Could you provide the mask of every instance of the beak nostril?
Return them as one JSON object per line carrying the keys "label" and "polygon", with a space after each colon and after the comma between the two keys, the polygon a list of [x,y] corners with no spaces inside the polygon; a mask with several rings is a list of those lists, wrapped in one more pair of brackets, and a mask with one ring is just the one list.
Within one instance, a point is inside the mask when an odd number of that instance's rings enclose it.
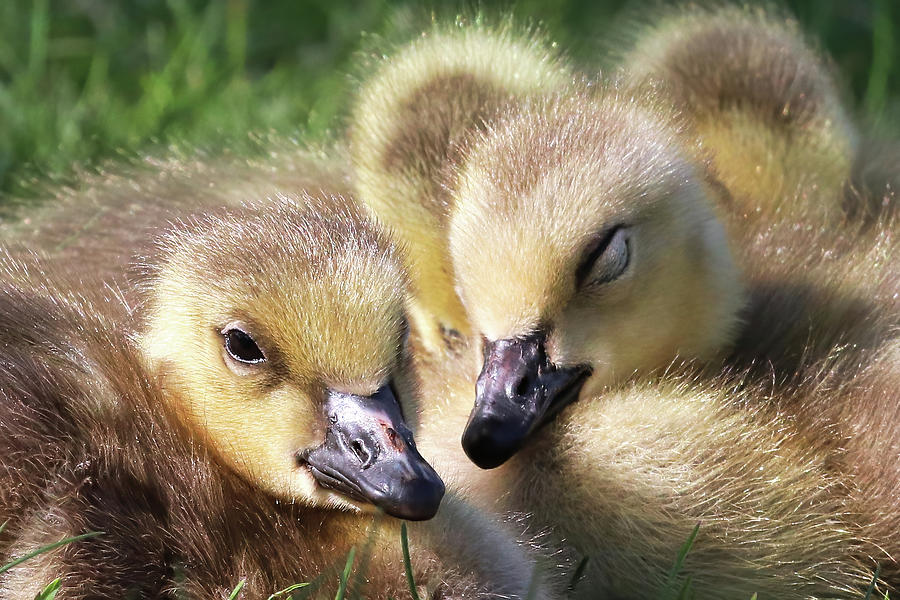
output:
{"label": "beak nostril", "polygon": [[355,439],[350,444],[351,450],[363,466],[363,468],[367,467],[372,457],[370,452],[366,448],[361,439]]}
{"label": "beak nostril", "polygon": [[515,390],[515,394],[520,397],[526,395],[530,391],[531,387],[531,378],[525,375],[517,384]]}

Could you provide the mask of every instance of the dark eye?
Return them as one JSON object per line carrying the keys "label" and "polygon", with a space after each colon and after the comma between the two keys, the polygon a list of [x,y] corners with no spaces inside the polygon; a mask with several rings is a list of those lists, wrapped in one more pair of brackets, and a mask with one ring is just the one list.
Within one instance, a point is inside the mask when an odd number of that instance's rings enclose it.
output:
{"label": "dark eye", "polygon": [[630,250],[628,228],[624,226],[617,226],[600,235],[585,250],[581,261],[576,271],[576,280],[578,286],[603,284],[615,280],[626,270],[630,261]]}
{"label": "dark eye", "polygon": [[238,328],[230,328],[223,331],[225,348],[231,358],[241,363],[254,364],[258,364],[265,361],[266,357],[250,334]]}

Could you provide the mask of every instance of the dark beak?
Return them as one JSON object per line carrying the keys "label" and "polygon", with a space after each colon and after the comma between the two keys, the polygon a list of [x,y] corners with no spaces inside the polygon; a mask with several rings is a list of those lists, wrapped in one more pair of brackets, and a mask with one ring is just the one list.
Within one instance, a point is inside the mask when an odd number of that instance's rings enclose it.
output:
{"label": "dark beak", "polygon": [[479,467],[488,469],[500,466],[522,447],[533,432],[549,421],[561,409],[576,399],[584,382],[590,374],[590,367],[582,366],[561,368],[550,363],[547,357],[544,336],[539,333],[523,338],[504,339],[486,344],[483,369],[476,383],[476,401],[462,437],[462,445],[469,458]]}
{"label": "dark beak", "polygon": [[445,491],[443,482],[434,470],[416,450],[412,434],[406,425],[398,402],[390,385],[385,385],[374,394],[366,397],[329,391],[325,406],[328,422],[324,444],[297,457],[300,462],[308,466],[319,484],[342,494],[358,502],[373,504],[392,516],[409,520],[427,520],[435,515]]}

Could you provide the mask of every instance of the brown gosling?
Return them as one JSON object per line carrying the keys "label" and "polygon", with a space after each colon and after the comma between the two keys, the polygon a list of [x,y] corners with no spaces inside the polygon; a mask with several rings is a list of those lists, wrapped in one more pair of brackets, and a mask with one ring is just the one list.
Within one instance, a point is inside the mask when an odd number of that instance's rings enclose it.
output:
{"label": "brown gosling", "polygon": [[566,64],[536,35],[519,32],[509,25],[493,28],[483,25],[458,25],[454,27],[436,27],[380,64],[362,88],[353,111],[349,136],[357,194],[379,220],[388,225],[410,250],[410,272],[415,295],[410,314],[427,351],[441,352],[452,340],[469,334],[465,312],[453,290],[453,267],[447,259],[446,227],[451,202],[442,183],[442,172],[457,158],[460,144],[471,131],[486,127],[518,100],[565,87],[572,77]]}
{"label": "brown gosling", "polygon": [[711,159],[711,174],[728,193],[729,207],[740,219],[758,219],[759,213],[784,219],[793,213],[838,221],[845,216],[840,198],[852,175],[860,136],[845,107],[844,99],[826,60],[805,40],[796,21],[761,9],[726,5],[712,8],[677,7],[635,32],[635,41],[625,53],[621,64],[628,81],[639,86],[652,82],[660,86],[691,124],[691,133],[701,138],[702,157]]}
{"label": "brown gosling", "polygon": [[[678,231],[683,219],[659,219],[659,227],[639,245],[615,240],[616,226],[593,247],[577,244],[591,220],[657,204],[660,211],[674,203],[667,176],[680,183],[673,190],[697,190],[694,201],[704,207],[719,201],[722,188],[695,158],[704,153],[684,142],[696,138],[659,95],[629,100],[630,86],[603,93],[521,103],[464,143],[441,182],[450,196],[449,245],[458,287],[476,339],[472,353],[487,358],[478,382],[475,414],[468,417],[472,380],[465,377],[465,358],[421,357],[428,364],[421,379],[429,398],[420,439],[455,485],[502,509],[530,512],[539,526],[551,528],[592,558],[594,566],[583,593],[655,598],[678,551],[697,519],[712,522],[697,541],[698,566],[691,571],[701,596],[770,593],[779,597],[844,596],[858,593],[880,559],[893,571],[896,478],[880,482],[869,472],[861,491],[851,489],[861,463],[873,471],[878,455],[859,448],[893,449],[891,378],[896,374],[889,333],[896,324],[896,273],[886,266],[896,250],[887,225],[868,253],[854,230],[838,237],[816,225],[762,225],[762,239],[748,249],[753,297],[748,326],[737,355],[775,369],[778,386],[769,389],[754,376],[671,376],[606,388],[632,373],[653,368],[653,360],[611,376],[606,361],[581,358],[614,346],[627,353],[636,345],[627,327],[615,328],[621,313],[611,310],[638,285],[625,277],[632,260],[647,255],[660,261],[649,273],[666,280],[668,259],[669,223]],[[479,422],[492,409],[500,424],[512,419],[526,427],[496,427],[489,444],[466,447],[485,467],[505,459],[531,435],[536,439],[512,462],[487,475],[471,469],[446,434]],[[559,420],[538,431],[534,407],[559,386],[571,396],[586,373],[582,363],[595,368],[577,403],[563,410]],[[727,346],[741,294],[730,263],[720,287],[705,289],[713,300],[720,289],[734,293],[717,323],[714,301],[708,324],[721,335],[710,347]],[[843,420],[822,410],[829,405],[853,414],[852,399],[865,393],[869,399],[854,417],[873,426],[870,439],[848,429],[833,437]],[[637,319],[638,348],[666,332],[666,312]],[[591,274],[599,266],[601,294],[581,291],[579,272]],[[605,345],[587,339],[599,323],[617,334]],[[871,383],[854,371],[861,357],[872,358]],[[727,262],[724,242],[706,246],[717,256],[689,255]],[[784,201],[816,205],[786,185]],[[566,366],[577,369],[572,385],[558,385]],[[888,505],[879,509],[865,497],[876,489]],[[656,364],[693,355],[677,348]],[[669,300],[660,293],[638,296],[636,310],[649,299]],[[830,201],[832,189],[812,186],[812,193]],[[703,302],[692,314],[703,324]],[[734,445],[734,439],[749,441],[748,447]],[[845,455],[841,443],[857,448]],[[697,340],[691,328],[684,340]]]}
{"label": "brown gosling", "polygon": [[[186,218],[163,236],[146,266],[143,308],[121,307],[123,295],[105,279],[62,267],[58,261],[3,258],[0,310],[3,472],[2,517],[12,519],[2,542],[8,559],[67,535],[102,530],[102,536],[80,541],[7,572],[0,581],[0,596],[29,598],[53,578],[62,577],[66,598],[155,596],[184,593],[191,597],[227,598],[234,584],[245,578],[244,597],[263,597],[302,580],[319,584],[313,597],[334,596],[331,587],[351,547],[357,547],[361,574],[350,582],[352,593],[385,599],[407,593],[396,518],[371,516],[376,508],[400,518],[427,519],[435,514],[444,491],[441,480],[419,454],[412,437],[418,413],[404,342],[405,272],[391,241],[350,202],[337,196],[315,198],[305,195]],[[413,570],[422,595],[453,598],[524,597],[532,576],[532,563],[496,525],[465,504],[452,499],[432,521],[411,526]]]}
{"label": "brown gosling", "polygon": [[[465,377],[465,357],[435,361],[421,369],[424,394],[445,400],[427,408],[418,440],[448,483],[482,506],[527,514],[533,530],[550,532],[549,543],[575,549],[588,565],[573,597],[657,598],[676,591],[688,576],[697,598],[776,597],[785,599],[862,597],[880,565],[879,597],[900,585],[900,501],[900,472],[897,467],[900,433],[897,391],[900,384],[900,343],[895,335],[876,348],[835,347],[830,357],[813,361],[797,371],[798,385],[774,386],[741,371],[706,377],[676,366],[661,376],[636,378],[568,406],[510,461],[489,472],[468,467],[463,453],[441,439],[441,431],[464,426],[474,377]],[[677,580],[671,585],[667,577],[683,544],[697,525],[700,529]],[[873,258],[897,251],[896,242],[863,256]],[[862,271],[897,286],[897,272],[886,278],[874,268]]]}
{"label": "brown gosling", "polygon": [[642,102],[623,98],[614,90],[566,95],[526,105],[472,141],[456,175],[449,231],[449,246],[459,293],[483,351],[474,407],[462,441],[469,458],[484,468],[496,467],[515,453],[556,412],[579,397],[590,397],[614,382],[668,365],[675,357],[709,359],[718,356],[734,338],[745,296],[721,223],[711,201],[713,193],[694,163],[682,152],[679,131],[669,126],[664,103],[652,111]]}
{"label": "brown gosling", "polygon": [[[735,242],[751,295],[747,321],[727,369],[752,369],[742,377],[637,379],[633,384],[604,388],[623,376],[594,379],[608,363],[597,340],[575,347],[601,322],[626,351],[636,344],[614,327],[622,318],[607,305],[575,311],[592,298],[578,289],[578,255],[557,259],[572,230],[595,214],[603,196],[584,184],[584,173],[601,161],[583,157],[584,147],[599,153],[613,166],[601,181],[608,198],[627,191],[626,200],[640,208],[652,193],[667,191],[652,175],[669,152],[681,153],[698,181],[708,179],[689,144],[691,128],[673,130],[664,123],[679,123],[665,108],[665,98],[656,95],[634,101],[652,120],[644,121],[643,137],[608,117],[604,132],[608,139],[620,134],[628,142],[610,143],[584,133],[590,130],[578,110],[561,111],[534,103],[472,139],[455,174],[449,243],[459,290],[475,335],[483,335],[483,369],[476,385],[476,408],[464,426],[472,381],[458,380],[459,361],[446,368],[434,361],[438,376],[425,378],[440,388],[442,376],[460,382],[428,396],[447,398],[426,415],[422,446],[444,449],[436,460],[443,473],[458,470],[454,484],[501,508],[531,512],[538,526],[551,528],[595,561],[585,595],[605,591],[614,597],[656,597],[679,547],[697,520],[707,524],[695,547],[698,564],[691,571],[699,597],[739,597],[757,592],[780,597],[850,597],[865,589],[877,562],[884,562],[886,581],[897,583],[896,487],[900,478],[877,465],[878,451],[895,450],[896,375],[897,273],[888,257],[898,252],[889,219],[869,239],[853,228],[837,233],[828,230],[816,200],[837,204],[833,186],[787,189],[768,205],[792,207],[755,220]],[[500,472],[479,476],[447,442],[445,432],[465,426],[468,455],[485,466],[500,462],[523,444],[521,424],[555,382],[546,373],[580,366],[570,356],[599,360],[578,401],[545,430],[526,429],[535,442]],[[644,344],[660,331],[661,318],[650,314],[637,322]],[[639,186],[622,185],[636,156],[646,160]],[[710,203],[721,198],[721,186],[713,182],[704,198]],[[614,250],[602,265],[629,264]],[[628,92],[612,89],[608,104],[621,103]],[[554,174],[556,155],[569,157],[569,161]],[[629,256],[638,257],[640,245],[625,245]],[[655,246],[667,237],[658,234],[644,239]],[[864,376],[858,364],[868,361],[873,365]],[[853,406],[857,397],[867,398],[861,409]],[[610,285],[610,303],[620,298]],[[691,358],[680,350],[668,357]],[[759,475],[744,468],[759,465]]]}
{"label": "brown gosling", "polygon": [[145,156],[126,165],[116,163],[82,174],[72,185],[39,187],[31,191],[40,201],[25,203],[5,219],[0,219],[0,237],[8,251],[15,255],[38,251],[61,268],[117,283],[128,299],[136,302],[129,280],[133,278],[135,257],[152,254],[154,238],[174,221],[199,211],[240,205],[248,198],[262,198],[282,192],[293,194],[302,192],[318,198],[326,198],[330,195],[351,196],[347,159],[339,147],[318,148],[301,146],[283,139],[266,137],[260,141],[268,152],[261,158],[225,157],[215,160],[197,157],[195,149],[181,148],[166,156]]}

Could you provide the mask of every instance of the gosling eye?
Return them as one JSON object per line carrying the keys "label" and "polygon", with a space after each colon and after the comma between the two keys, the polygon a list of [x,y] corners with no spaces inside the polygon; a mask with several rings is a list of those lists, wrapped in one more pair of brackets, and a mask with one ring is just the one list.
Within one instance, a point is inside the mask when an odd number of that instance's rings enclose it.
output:
{"label": "gosling eye", "polygon": [[225,349],[229,357],[238,362],[249,365],[257,365],[266,361],[266,357],[257,343],[250,334],[243,329],[233,324],[226,327],[222,332]]}
{"label": "gosling eye", "polygon": [[629,227],[620,225],[606,231],[600,235],[585,249],[582,260],[576,271],[576,282],[579,287],[599,285],[610,282],[620,277],[628,267],[631,253]]}

